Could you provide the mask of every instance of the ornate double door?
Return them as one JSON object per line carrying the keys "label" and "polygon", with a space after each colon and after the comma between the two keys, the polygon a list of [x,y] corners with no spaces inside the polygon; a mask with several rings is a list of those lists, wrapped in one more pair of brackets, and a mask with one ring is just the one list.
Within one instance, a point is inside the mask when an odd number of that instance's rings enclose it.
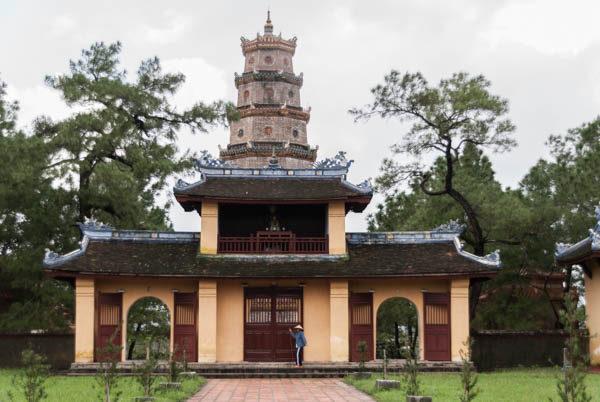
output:
{"label": "ornate double door", "polygon": [[292,362],[295,358],[295,343],[288,330],[303,322],[303,307],[302,288],[293,288],[271,287],[269,288],[245,288],[244,297],[244,360],[256,362]]}

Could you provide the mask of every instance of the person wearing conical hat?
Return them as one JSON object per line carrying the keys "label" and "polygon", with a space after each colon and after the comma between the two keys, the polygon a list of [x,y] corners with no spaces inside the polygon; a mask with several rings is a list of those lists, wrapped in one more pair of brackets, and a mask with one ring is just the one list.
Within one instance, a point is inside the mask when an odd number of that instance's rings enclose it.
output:
{"label": "person wearing conical hat", "polygon": [[302,352],[303,348],[308,344],[304,335],[303,328],[301,325],[298,325],[293,328],[293,331],[291,327],[289,330],[291,336],[295,339],[296,347],[296,368],[302,367]]}

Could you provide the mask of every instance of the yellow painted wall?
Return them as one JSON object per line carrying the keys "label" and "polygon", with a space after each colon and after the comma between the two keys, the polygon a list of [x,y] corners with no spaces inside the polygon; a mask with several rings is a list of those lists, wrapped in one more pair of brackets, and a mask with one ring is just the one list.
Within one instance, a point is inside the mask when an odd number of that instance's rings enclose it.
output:
{"label": "yellow painted wall", "polygon": [[201,229],[200,248],[199,253],[204,254],[217,254],[218,236],[218,203],[214,201],[208,201],[206,200],[202,202],[201,213]]}
{"label": "yellow painted wall", "polygon": [[345,201],[330,201],[328,207],[328,225],[329,247],[329,254],[346,254],[345,209]]}
{"label": "yellow painted wall", "polygon": [[338,280],[330,280],[330,335],[329,339],[330,343],[330,361],[349,361],[349,310],[348,300],[349,292],[348,281]]}
{"label": "yellow painted wall", "polygon": [[95,284],[93,279],[76,279],[75,286],[75,362],[80,363],[88,363],[93,361],[94,357],[94,342],[95,324],[94,320],[95,316]]}
{"label": "yellow painted wall", "polygon": [[220,280],[217,284],[217,347],[216,360],[220,362],[239,362],[243,361],[244,334],[244,309],[243,288],[240,281],[234,280]]}
{"label": "yellow painted wall", "polygon": [[[125,330],[127,322],[127,312],[134,302],[145,296],[157,297],[167,305],[171,314],[171,348],[173,341],[173,311],[174,301],[172,289],[177,289],[181,292],[199,291],[198,354],[200,361],[225,361],[238,362],[243,361],[243,346],[244,306],[242,280],[205,281],[156,279],[106,279],[97,281],[89,280],[76,280],[76,361],[84,362],[92,360],[94,343],[94,291],[114,293],[123,288],[123,317]],[[295,287],[304,281],[304,324],[308,345],[305,351],[305,360],[313,362],[326,361],[349,361],[349,331],[348,300],[349,292],[367,292],[373,288],[374,326],[375,333],[377,310],[384,301],[392,297],[403,297],[414,303],[418,311],[420,345],[423,338],[423,300],[422,289],[432,292],[451,292],[451,314],[452,358],[456,356],[468,334],[468,286],[468,280],[454,280],[451,286],[448,280],[415,280],[398,279],[394,280],[375,280],[345,281],[313,280],[247,281],[249,287],[265,287],[270,286]],[[597,286],[599,291],[589,293],[588,298],[596,294],[600,300],[600,279],[595,284],[586,286]],[[122,342],[125,346],[127,335],[124,329]],[[599,321],[589,320],[590,327]],[[421,359],[425,355],[421,347]],[[600,333],[600,327],[594,331]]]}
{"label": "yellow painted wall", "polygon": [[418,315],[418,324],[420,355],[420,359],[424,359],[423,338],[424,340],[424,328],[423,324],[424,320],[423,290],[431,292],[449,292],[449,285],[447,280],[419,280],[397,279],[390,279],[388,280],[376,280],[350,281],[350,291],[360,293],[368,292],[371,288],[374,292],[373,297],[374,325],[374,335],[373,344],[376,345],[377,312],[382,303],[388,299],[395,297],[401,297],[410,301],[415,305]]}
{"label": "yellow painted wall", "polygon": [[320,281],[306,281],[306,286],[304,289],[304,327],[308,345],[304,350],[304,359],[309,362],[325,362],[330,360],[330,310],[329,305],[330,301],[329,288],[329,281],[324,280]]}
{"label": "yellow painted wall", "polygon": [[147,279],[103,279],[96,281],[97,291],[105,293],[115,293],[121,289],[124,290],[123,297],[123,319],[122,344],[124,347],[122,351],[122,360],[125,361],[126,357],[127,334],[126,333],[128,312],[131,306],[138,300],[144,297],[155,297],[165,303],[170,312],[171,323],[170,346],[172,351],[173,343],[174,319],[174,301],[173,288],[181,292],[194,292],[198,290],[197,281],[193,280]]}
{"label": "yellow painted wall", "polygon": [[597,259],[585,263],[592,274],[592,278],[585,274],[585,296],[586,302],[587,324],[591,337],[589,343],[589,350],[591,357],[591,364],[596,365],[600,365],[600,264]]}
{"label": "yellow painted wall", "polygon": [[451,357],[452,361],[461,361],[460,350],[468,351],[466,343],[469,336],[469,279],[463,279],[461,280],[455,280],[451,281],[451,293],[450,297],[451,311]]}
{"label": "yellow painted wall", "polygon": [[215,362],[217,357],[217,282],[214,280],[199,280],[198,286],[198,362]]}

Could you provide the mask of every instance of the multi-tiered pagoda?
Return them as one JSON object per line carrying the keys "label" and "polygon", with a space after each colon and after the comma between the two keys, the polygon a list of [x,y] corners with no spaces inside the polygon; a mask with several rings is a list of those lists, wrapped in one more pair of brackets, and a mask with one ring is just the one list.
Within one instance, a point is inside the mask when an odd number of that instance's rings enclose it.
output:
{"label": "multi-tiered pagoda", "polygon": [[357,342],[367,342],[367,358],[374,359],[376,312],[385,300],[400,297],[410,300],[417,309],[422,360],[460,360],[459,352],[469,334],[469,283],[472,278],[494,277],[501,263],[496,253],[480,258],[465,251],[459,237],[462,227],[454,223],[423,232],[385,233],[346,233],[345,218],[349,212],[361,213],[374,195],[368,181],[355,185],[346,180],[350,164],[341,152],[336,158],[315,162],[316,150],[308,146],[306,128],[310,112],[301,108],[300,93],[303,78],[294,74],[292,61],[297,39],[285,40],[273,34],[273,26],[268,18],[264,32],[253,40],[241,39],[245,62],[244,73],[235,77],[241,118],[231,124],[230,143],[217,160],[207,154],[198,162],[199,180],[191,184],[180,180],[174,188],[175,198],[186,211],[201,215],[201,232],[163,232],[122,230],[90,222],[80,225],[83,235],[80,249],[65,255],[47,254],[43,262],[47,275],[74,281],[76,306],[75,360],[79,363],[98,361],[98,351],[116,331],[116,343],[127,344],[127,311],[141,297],[156,297],[171,311],[171,348],[186,352],[189,362],[260,362],[293,361],[288,328],[301,324],[310,343],[305,352],[306,362],[357,361]]}
{"label": "multi-tiered pagoda", "polygon": [[281,166],[287,168],[310,168],[316,158],[316,150],[309,146],[307,140],[307,124],[310,118],[310,110],[303,109],[301,105],[300,91],[303,81],[302,74],[294,75],[293,58],[296,47],[296,37],[287,40],[273,34],[273,26],[269,16],[264,27],[264,35],[257,34],[256,38],[252,40],[241,38],[242,52],[245,58],[243,75],[235,74],[235,84],[238,91],[237,105],[242,118],[231,123],[230,142],[226,149],[220,149],[220,158],[238,167],[254,168],[267,166],[271,157],[276,156]]}

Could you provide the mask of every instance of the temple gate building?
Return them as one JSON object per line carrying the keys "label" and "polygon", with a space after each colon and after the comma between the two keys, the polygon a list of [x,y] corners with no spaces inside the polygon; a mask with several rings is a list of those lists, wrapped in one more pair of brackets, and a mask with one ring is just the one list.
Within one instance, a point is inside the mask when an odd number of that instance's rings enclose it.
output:
{"label": "temple gate building", "polygon": [[[316,162],[317,150],[308,144],[307,127],[311,111],[301,108],[300,91],[304,77],[294,74],[293,61],[297,38],[287,40],[273,34],[273,26],[269,18],[262,34],[252,40],[242,39],[242,52],[245,58],[244,73],[235,76],[240,119],[231,123],[230,141],[215,160],[206,153],[198,163],[200,180],[194,183],[178,182],[173,191],[177,201],[188,213],[201,215],[200,232],[164,232],[115,229],[89,221],[80,225],[83,237],[79,249],[63,256],[48,252],[43,264],[47,276],[72,280],[75,286],[75,360],[82,363],[98,361],[97,350],[105,345],[109,336],[118,331],[116,342],[127,345],[127,312],[135,301],[150,295],[164,302],[171,313],[171,349],[185,350],[191,362],[264,362],[293,361],[287,329],[301,323],[309,342],[304,354],[306,362],[338,362],[357,361],[356,344],[363,339],[368,345],[367,359],[374,359],[377,309],[388,298],[402,297],[412,301],[418,313],[421,360],[460,361],[459,352],[469,334],[469,280],[496,276],[501,263],[496,252],[482,258],[464,251],[459,237],[462,228],[454,222],[426,232],[382,233],[346,233],[345,220],[348,213],[362,213],[374,195],[368,181],[355,185],[346,180],[350,165],[342,152],[334,158]],[[123,349],[121,361],[127,356]]]}
{"label": "temple gate building", "polygon": [[595,208],[596,216],[598,221],[593,229],[589,229],[589,235],[585,238],[575,244],[568,244],[558,243],[555,258],[557,265],[562,266],[570,266],[577,265],[581,266],[584,274],[585,296],[585,302],[587,318],[586,323],[590,335],[589,340],[589,352],[591,356],[591,364],[596,366],[600,364],[600,339],[598,335],[600,334],[600,205]]}

